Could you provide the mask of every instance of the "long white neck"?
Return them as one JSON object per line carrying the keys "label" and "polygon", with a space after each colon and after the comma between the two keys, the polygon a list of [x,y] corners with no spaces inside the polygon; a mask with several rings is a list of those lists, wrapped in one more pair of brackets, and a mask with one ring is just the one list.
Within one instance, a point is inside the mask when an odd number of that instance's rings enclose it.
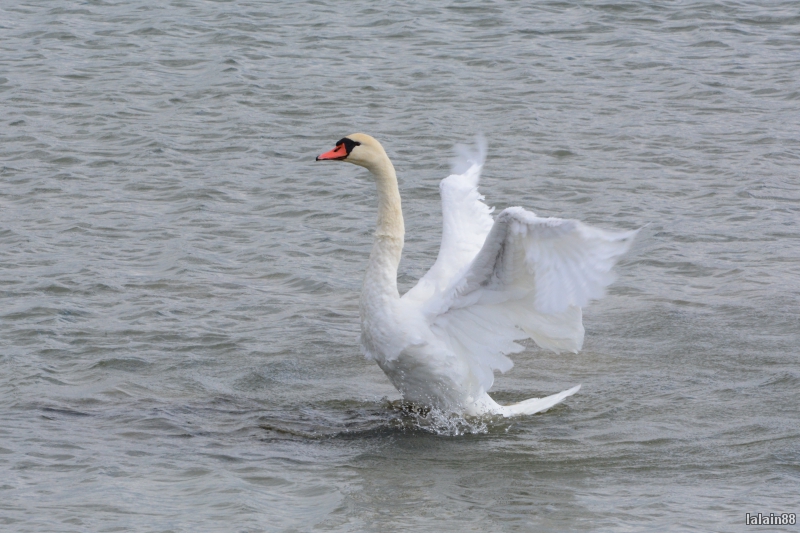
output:
{"label": "long white neck", "polygon": [[404,224],[395,169],[388,157],[385,156],[368,168],[375,178],[379,203],[378,208],[377,227],[368,266],[367,266],[362,294],[362,305],[367,298],[374,303],[380,300],[384,305],[400,298],[397,288],[397,271],[404,243]]}

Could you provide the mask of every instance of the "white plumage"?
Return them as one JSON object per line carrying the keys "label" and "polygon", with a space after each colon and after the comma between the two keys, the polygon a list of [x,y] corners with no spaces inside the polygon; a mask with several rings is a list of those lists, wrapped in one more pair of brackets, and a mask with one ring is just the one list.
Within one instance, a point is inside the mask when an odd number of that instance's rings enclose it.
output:
{"label": "white plumage", "polygon": [[446,411],[472,415],[499,414],[507,417],[544,411],[578,391],[581,385],[543,399],[534,398],[509,406],[500,406],[487,394],[493,383],[495,369],[505,373],[514,365],[508,355],[524,350],[516,341],[530,337],[544,349],[577,353],[583,344],[582,306],[604,294],[605,287],[613,281],[612,267],[630,246],[637,231],[611,232],[587,226],[576,220],[538,217],[520,207],[506,208],[494,220],[477,187],[485,155],[484,145],[475,154],[463,150],[455,172],[440,183],[443,216],[442,243],[436,262],[415,287],[400,298],[396,283],[397,269],[402,251],[404,230],[400,200],[394,168],[379,143],[368,135],[354,134],[342,139],[335,149],[317,158],[347,161],[368,168],[375,178],[379,196],[378,225],[361,296],[362,343],[366,356],[376,361],[406,400]]}

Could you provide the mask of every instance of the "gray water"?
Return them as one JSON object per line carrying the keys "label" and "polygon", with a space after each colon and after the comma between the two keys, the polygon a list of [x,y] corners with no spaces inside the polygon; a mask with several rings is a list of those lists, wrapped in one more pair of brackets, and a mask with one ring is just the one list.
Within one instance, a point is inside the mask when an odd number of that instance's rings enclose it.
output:
{"label": "gray water", "polygon": [[[800,512],[800,175],[800,11],[795,1],[551,2],[476,1],[140,2],[3,0],[0,14],[0,528],[15,532],[507,531],[747,531],[745,513]],[[367,131],[383,142],[399,173],[408,233],[399,286],[407,291],[435,260],[440,236],[439,180],[447,175],[453,146],[483,131],[490,146],[481,188],[492,206],[522,205],[540,215],[576,218],[610,230],[644,227],[607,297],[585,309],[586,343],[580,355],[555,355],[530,345],[492,390],[503,403],[550,394],[582,382],[580,393],[546,413],[510,421],[433,419],[406,410],[381,370],[359,353],[357,302],[376,212],[374,186],[362,168],[313,160],[343,135]]]}

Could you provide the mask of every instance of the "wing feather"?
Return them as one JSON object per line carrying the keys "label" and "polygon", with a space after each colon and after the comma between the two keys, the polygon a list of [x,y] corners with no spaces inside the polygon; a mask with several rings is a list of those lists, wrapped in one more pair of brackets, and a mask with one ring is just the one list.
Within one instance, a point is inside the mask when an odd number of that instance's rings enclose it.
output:
{"label": "wing feather", "polygon": [[473,150],[466,146],[456,147],[460,155],[453,161],[453,173],[440,182],[440,192],[442,204],[442,237],[440,250],[435,263],[413,288],[404,295],[404,299],[421,303],[439,296],[452,285],[453,280],[461,275],[481,249],[494,223],[491,213],[493,209],[487,206],[483,201],[484,197],[478,192],[478,184],[486,153],[486,144],[482,138],[478,138],[477,147]]}
{"label": "wing feather", "polygon": [[629,248],[637,232],[610,232],[588,226],[578,221],[555,218],[541,218],[519,207],[507,208],[494,220],[477,187],[486,153],[486,143],[479,139],[477,150],[461,147],[451,175],[440,183],[443,217],[441,246],[435,264],[401,300],[420,311],[436,337],[449,348],[450,353],[468,362],[477,389],[488,391],[493,382],[495,369],[504,372],[514,366],[508,355],[524,350],[516,341],[531,337],[540,347],[559,353],[565,351],[577,353],[583,342],[582,308],[592,299],[600,298],[614,278],[611,268]]}
{"label": "wing feather", "polygon": [[540,218],[518,206],[505,210],[498,216],[481,249],[460,277],[453,279],[450,286],[437,297],[428,300],[424,311],[439,339],[458,338],[461,342],[457,354],[466,358],[484,390],[488,391],[492,384],[494,370],[507,371],[513,365],[507,355],[523,349],[515,341],[530,337],[540,346],[558,353],[564,351],[578,352],[582,345],[584,332],[581,308],[591,300],[601,297],[614,278],[611,269],[620,257],[628,250],[637,231],[612,232],[590,227],[578,221],[553,218]]}

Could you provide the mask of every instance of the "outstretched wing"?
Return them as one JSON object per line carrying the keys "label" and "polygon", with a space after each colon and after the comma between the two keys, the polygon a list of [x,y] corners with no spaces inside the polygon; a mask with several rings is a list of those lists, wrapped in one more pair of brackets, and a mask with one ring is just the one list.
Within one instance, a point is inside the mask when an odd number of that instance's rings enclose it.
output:
{"label": "outstretched wing", "polygon": [[481,249],[493,225],[492,209],[482,202],[484,197],[478,192],[478,184],[486,153],[486,144],[482,138],[478,138],[476,151],[464,146],[456,147],[459,153],[453,163],[453,174],[440,182],[440,190],[443,218],[441,247],[435,263],[413,288],[403,296],[404,300],[417,302],[421,304],[433,298],[440,297],[465,270]]}
{"label": "outstretched wing", "polygon": [[466,358],[484,390],[488,391],[494,379],[493,370],[507,371],[513,364],[507,355],[524,349],[515,340],[531,338],[541,347],[558,352],[567,351],[576,352],[582,347],[583,333],[581,307],[604,294],[605,289],[614,279],[611,269],[620,257],[628,250],[637,231],[609,232],[585,225],[578,221],[553,218],[540,218],[518,206],[505,210],[498,216],[483,246],[470,265],[440,297],[428,300],[424,310],[435,334],[458,354]]}

